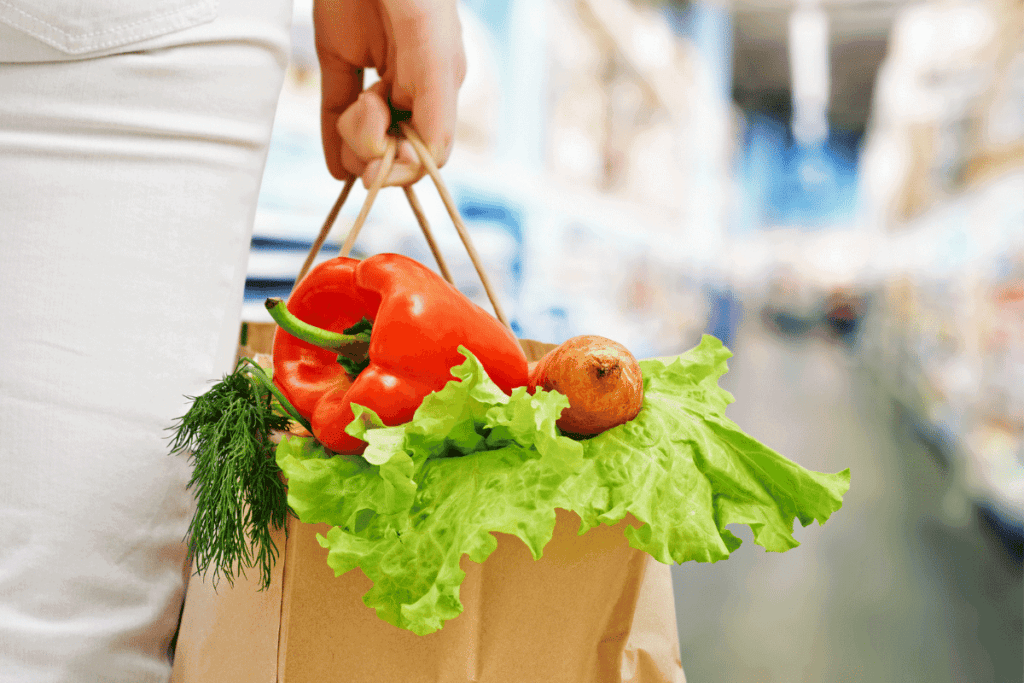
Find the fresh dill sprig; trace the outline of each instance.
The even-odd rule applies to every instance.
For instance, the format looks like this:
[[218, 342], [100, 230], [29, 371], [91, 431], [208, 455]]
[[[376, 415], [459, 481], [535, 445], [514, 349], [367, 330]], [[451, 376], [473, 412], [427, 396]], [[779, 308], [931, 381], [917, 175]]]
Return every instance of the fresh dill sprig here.
[[284, 526], [288, 515], [287, 493], [274, 457], [275, 446], [270, 437], [272, 431], [287, 429], [290, 417], [309, 427], [256, 363], [243, 357], [233, 371], [200, 397], [190, 397], [192, 406], [173, 428], [172, 454], [187, 454], [194, 467], [188, 487], [195, 492], [196, 510], [188, 530], [189, 547], [196, 572], [202, 575], [211, 569], [214, 587], [222, 576], [232, 585], [237, 575], [245, 576], [245, 569], [260, 566], [262, 590], [269, 586], [272, 568], [279, 553], [270, 531]]

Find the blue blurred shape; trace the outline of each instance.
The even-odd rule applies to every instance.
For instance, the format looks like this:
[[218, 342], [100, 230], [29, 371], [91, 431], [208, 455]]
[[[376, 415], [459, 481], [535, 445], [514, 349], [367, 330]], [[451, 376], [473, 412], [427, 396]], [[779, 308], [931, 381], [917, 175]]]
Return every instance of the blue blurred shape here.
[[815, 229], [846, 226], [852, 222], [856, 205], [858, 169], [858, 160], [863, 134], [853, 131], [831, 130], [822, 145], [804, 146], [797, 144], [787, 124], [775, 117], [756, 112], [749, 116], [738, 172], [743, 186], [743, 209], [737, 229], [742, 232], [779, 226]]
[[508, 233], [515, 242], [515, 251], [509, 266], [515, 292], [520, 290], [523, 277], [524, 237], [522, 214], [509, 205], [504, 198], [471, 191], [462, 191], [458, 203], [458, 211], [465, 221], [485, 223], [498, 227]]
[[738, 326], [742, 316], [743, 309], [741, 301], [731, 287], [711, 287], [708, 292], [710, 303], [706, 333], [716, 337], [727, 347], [731, 346]]

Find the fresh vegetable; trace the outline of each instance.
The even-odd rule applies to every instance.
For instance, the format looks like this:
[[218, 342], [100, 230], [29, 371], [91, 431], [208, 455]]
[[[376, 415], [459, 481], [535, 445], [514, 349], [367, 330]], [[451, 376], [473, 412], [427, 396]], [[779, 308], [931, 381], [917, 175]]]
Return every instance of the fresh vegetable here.
[[277, 461], [288, 480], [288, 504], [302, 521], [333, 525], [319, 540], [328, 551], [327, 562], [338, 575], [358, 566], [375, 584], [363, 599], [383, 620], [421, 635], [434, 631], [460, 613], [461, 556], [482, 563], [496, 547], [495, 531], [518, 536], [538, 558], [553, 535], [556, 507], [574, 511], [583, 519], [580, 533], [600, 524], [613, 524], [632, 513], [643, 525], [625, 531], [630, 545], [663, 562], [714, 562], [728, 558], [741, 541], [725, 528], [731, 524], [749, 524], [756, 543], [773, 552], [794, 548], [793, 524], [823, 523], [841, 506], [851, 473], [823, 474], [805, 469], [743, 433], [723, 412], [733, 398], [717, 385], [731, 354], [714, 337], [705, 337], [699, 346], [678, 357], [639, 361], [644, 376], [645, 406], [635, 419], [580, 442], [560, 435], [554, 423], [569, 401], [559, 393], [518, 388], [508, 395], [488, 377], [484, 367], [471, 352], [461, 349], [465, 361], [450, 372], [457, 379], [424, 400], [408, 423], [386, 427], [372, 411], [358, 406], [348, 433], [369, 442], [363, 456], [331, 455], [312, 439], [287, 437], [277, 449]]
[[249, 358], [242, 358], [232, 372], [199, 397], [191, 397], [192, 406], [175, 425], [171, 453], [188, 455], [193, 464], [193, 473], [188, 486], [195, 493], [196, 509], [188, 531], [188, 542], [195, 570], [201, 575], [211, 568], [214, 585], [223, 575], [230, 583], [247, 568], [260, 566], [262, 587], [267, 587], [278, 551], [269, 532], [284, 525], [288, 511], [285, 488], [274, 458], [275, 445], [272, 433], [288, 429], [292, 419], [309, 426], [294, 410], [261, 367]]
[[[427, 394], [442, 389], [450, 377], [450, 368], [462, 361], [457, 347], [466, 346], [480, 361], [501, 391], [507, 394], [528, 382], [527, 360], [515, 337], [498, 321], [431, 270], [413, 260], [396, 254], [380, 254], [361, 261], [339, 257], [318, 265], [301, 282], [286, 303], [268, 301], [268, 308], [281, 326], [276, 334], [273, 349], [274, 381], [312, 427], [313, 434], [325, 447], [338, 453], [359, 454], [366, 444], [345, 431], [354, 418], [352, 403], [372, 409], [386, 426], [408, 422]], [[372, 332], [358, 326], [364, 319], [372, 326]]]
[[631, 420], [640, 412], [643, 401], [643, 378], [638, 362], [628, 349], [618, 342], [596, 335], [582, 335], [571, 338], [546, 354], [530, 371], [530, 387], [552, 391], [557, 391], [568, 397], [569, 405], [556, 423], [563, 431], [579, 435], [594, 435]]

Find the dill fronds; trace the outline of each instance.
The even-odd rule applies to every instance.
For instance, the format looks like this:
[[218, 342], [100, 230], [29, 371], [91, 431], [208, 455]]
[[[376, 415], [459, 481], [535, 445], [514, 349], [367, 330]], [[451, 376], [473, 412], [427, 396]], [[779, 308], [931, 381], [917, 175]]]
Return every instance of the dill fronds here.
[[271, 527], [278, 529], [285, 525], [288, 510], [286, 490], [274, 457], [275, 446], [270, 440], [271, 431], [287, 429], [289, 417], [280, 411], [295, 412], [260, 368], [249, 359], [243, 358], [233, 371], [201, 396], [191, 398], [192, 406], [173, 428], [172, 454], [187, 454], [194, 467], [188, 487], [196, 497], [196, 510], [188, 530], [188, 542], [196, 573], [203, 574], [212, 569], [212, 580], [215, 587], [222, 576], [232, 585], [237, 575], [245, 576], [245, 568], [260, 567], [262, 589], [268, 588], [278, 551], [271, 535]]

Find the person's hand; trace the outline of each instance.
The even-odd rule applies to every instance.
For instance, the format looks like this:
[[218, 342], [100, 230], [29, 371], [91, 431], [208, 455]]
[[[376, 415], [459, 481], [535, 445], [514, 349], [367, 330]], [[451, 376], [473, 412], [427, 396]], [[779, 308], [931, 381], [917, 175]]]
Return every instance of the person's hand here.
[[[386, 137], [391, 120], [391, 108], [411, 113], [411, 125], [423, 139], [439, 167], [447, 161], [454, 140], [458, 91], [465, 77], [466, 63], [456, 0], [314, 0], [314, 21], [317, 51], [322, 73], [321, 123], [324, 152], [329, 171], [338, 180], [360, 175], [367, 186], [375, 178], [385, 151]], [[400, 141], [395, 161], [386, 184], [405, 185], [418, 180], [425, 172], [410, 142]], [[376, 68], [381, 80], [364, 90], [363, 68]]]

